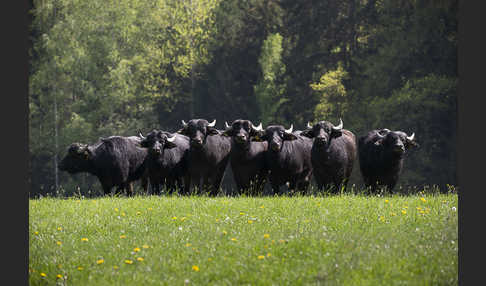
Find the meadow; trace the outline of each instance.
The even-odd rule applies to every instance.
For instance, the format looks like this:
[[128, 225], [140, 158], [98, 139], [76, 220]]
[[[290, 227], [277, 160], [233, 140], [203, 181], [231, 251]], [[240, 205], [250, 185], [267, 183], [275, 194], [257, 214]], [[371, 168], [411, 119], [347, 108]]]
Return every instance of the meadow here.
[[368, 196], [357, 194], [344, 194], [328, 196], [259, 197], [153, 196], [82, 198], [43, 198], [29, 200], [29, 285], [445, 285], [458, 285], [458, 193], [440, 194], [420, 193], [413, 195]]

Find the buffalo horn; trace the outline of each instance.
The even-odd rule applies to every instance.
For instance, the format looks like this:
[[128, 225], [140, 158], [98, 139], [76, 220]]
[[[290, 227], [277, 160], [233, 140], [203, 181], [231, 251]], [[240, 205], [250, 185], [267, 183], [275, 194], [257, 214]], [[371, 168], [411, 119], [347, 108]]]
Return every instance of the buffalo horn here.
[[407, 137], [408, 140], [412, 141], [414, 138], [415, 134], [413, 132], [412, 135]]
[[293, 129], [293, 124], [291, 124], [290, 128], [285, 130], [286, 133], [292, 133]]
[[182, 124], [184, 128], [187, 127], [187, 123], [183, 120], [182, 119]]
[[225, 129], [227, 129], [231, 128], [231, 127], [225, 120]]
[[307, 123], [307, 128], [310, 129], [312, 129], [312, 124], [311, 126], [310, 122]]
[[175, 133], [172, 137], [167, 137], [167, 142], [174, 142], [176, 138], [176, 137]]
[[209, 123], [208, 126], [209, 127], [214, 127], [216, 123], [216, 119], [214, 119], [213, 122]]
[[257, 126], [255, 127], [252, 123], [251, 125], [252, 129], [254, 129], [256, 131], [263, 131], [262, 125], [261, 121], [260, 124]]
[[334, 130], [341, 130], [343, 127], [343, 123], [341, 117], [340, 120], [340, 124], [337, 126], [333, 127]]
[[139, 136], [141, 139], [145, 139], [145, 138], [140, 130], [139, 131]]

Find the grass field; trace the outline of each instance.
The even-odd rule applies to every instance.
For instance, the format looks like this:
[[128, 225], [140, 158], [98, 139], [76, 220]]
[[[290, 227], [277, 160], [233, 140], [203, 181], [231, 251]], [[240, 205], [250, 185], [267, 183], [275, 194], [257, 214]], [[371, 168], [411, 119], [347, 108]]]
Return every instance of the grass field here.
[[138, 196], [130, 198], [105, 197], [94, 199], [66, 199], [46, 198], [29, 200], [29, 281], [31, 285], [296, 285], [458, 285], [458, 235], [457, 194], [444, 194], [401, 196], [396, 195], [383, 197], [346, 194], [333, 196], [261, 197], [216, 197]]

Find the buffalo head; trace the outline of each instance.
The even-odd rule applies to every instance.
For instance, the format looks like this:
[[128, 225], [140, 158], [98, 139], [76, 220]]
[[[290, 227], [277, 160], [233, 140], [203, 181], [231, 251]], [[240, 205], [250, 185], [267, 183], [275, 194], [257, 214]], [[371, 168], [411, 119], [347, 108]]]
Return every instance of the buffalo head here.
[[210, 123], [204, 119], [192, 119], [187, 123], [182, 119], [182, 128], [176, 132], [185, 135], [189, 137], [191, 146], [198, 148], [202, 147], [205, 144], [207, 136], [216, 135], [220, 132], [215, 128], [216, 120]]
[[256, 137], [251, 140], [258, 141], [267, 141], [270, 149], [275, 152], [279, 152], [283, 145], [284, 141], [288, 140], [289, 141], [297, 139], [297, 136], [292, 133], [293, 129], [293, 124], [291, 124], [290, 128], [286, 129], [281, 125], [272, 125], [268, 126], [265, 130], [258, 131]]
[[92, 158], [92, 152], [88, 146], [89, 145], [78, 143], [71, 144], [65, 157], [61, 161], [58, 166], [58, 169], [62, 171], [66, 171], [71, 174], [80, 172], [87, 171], [89, 167], [91, 156]]
[[302, 132], [301, 135], [311, 138], [315, 138], [314, 141], [317, 145], [324, 146], [328, 146], [331, 140], [334, 138], [340, 137], [342, 134], [343, 123], [340, 118], [340, 124], [337, 126], [335, 126], [331, 123], [327, 121], [322, 121], [318, 122], [313, 125], [309, 123], [307, 125], [307, 129]]
[[176, 147], [175, 140], [177, 135], [165, 132], [158, 130], [153, 130], [144, 137], [141, 132], [139, 136], [142, 138], [141, 146], [148, 149], [150, 154], [157, 155], [162, 154], [163, 150], [172, 148]]
[[238, 119], [233, 122], [230, 127], [226, 121], [225, 124], [225, 130], [223, 133], [224, 136], [230, 136], [236, 144], [245, 145], [249, 144], [252, 137], [258, 136], [259, 132], [263, 132], [262, 123], [258, 126], [254, 126], [250, 120], [246, 120]]

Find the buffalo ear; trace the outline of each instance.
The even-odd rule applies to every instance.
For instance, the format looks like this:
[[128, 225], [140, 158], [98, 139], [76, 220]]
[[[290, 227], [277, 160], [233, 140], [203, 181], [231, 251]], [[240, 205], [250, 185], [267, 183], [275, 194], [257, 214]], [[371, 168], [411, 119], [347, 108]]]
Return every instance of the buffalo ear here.
[[336, 138], [342, 136], [342, 130], [337, 130], [333, 129], [331, 132], [331, 138]]
[[309, 138], [313, 138], [314, 137], [314, 133], [313, 133], [312, 129], [307, 129], [303, 131], [299, 134], [301, 135]]
[[207, 126], [209, 127], [207, 127], [208, 135], [217, 135], [221, 133], [216, 129], [217, 128], [211, 127]]
[[166, 141], [164, 147], [167, 149], [169, 149], [177, 147], [177, 145], [173, 142]]
[[293, 141], [291, 140], [296, 140], [297, 138], [297, 136], [291, 133], [284, 132], [283, 139], [286, 140]]

